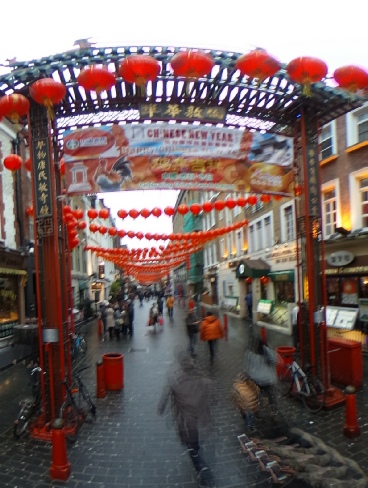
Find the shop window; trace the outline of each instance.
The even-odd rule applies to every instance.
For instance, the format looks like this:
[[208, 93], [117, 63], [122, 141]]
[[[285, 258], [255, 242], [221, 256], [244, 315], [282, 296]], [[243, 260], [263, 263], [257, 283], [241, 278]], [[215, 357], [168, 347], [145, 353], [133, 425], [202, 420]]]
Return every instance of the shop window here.
[[341, 305], [358, 305], [358, 278], [354, 277], [349, 277], [347, 278], [342, 278], [341, 281]]
[[321, 134], [319, 139], [320, 147], [320, 160], [323, 160], [337, 153], [335, 139], [336, 141], [335, 132], [335, 121], [326, 125], [322, 129]]
[[338, 306], [341, 304], [340, 287], [340, 282], [339, 278], [329, 278], [326, 280], [327, 290], [327, 304], [329, 305]]
[[362, 277], [358, 280], [360, 280], [360, 297], [358, 298], [363, 298], [367, 299], [368, 297], [368, 276], [364, 276], [366, 277]]
[[291, 303], [295, 302], [295, 283], [293, 282], [287, 281], [283, 281], [281, 282], [275, 282], [275, 288], [276, 300], [279, 304], [282, 303]]
[[16, 276], [6, 275], [0, 275], [0, 324], [4, 324], [9, 322], [18, 322], [18, 313], [17, 278]]
[[323, 233], [324, 239], [335, 233], [335, 231], [337, 224], [337, 205], [336, 192], [335, 188], [332, 188], [323, 192], [322, 197], [322, 204], [323, 226]]

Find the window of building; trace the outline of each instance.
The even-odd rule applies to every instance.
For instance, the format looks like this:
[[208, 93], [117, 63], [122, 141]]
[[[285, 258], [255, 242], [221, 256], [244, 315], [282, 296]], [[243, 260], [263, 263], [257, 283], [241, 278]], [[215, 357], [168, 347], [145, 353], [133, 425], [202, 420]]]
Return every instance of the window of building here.
[[360, 193], [361, 211], [361, 215], [362, 227], [368, 227], [368, 178], [364, 178], [360, 180]]
[[295, 240], [296, 236], [295, 227], [294, 202], [289, 202], [280, 207], [281, 215], [281, 238], [283, 242], [289, 242]]
[[242, 230], [240, 230], [236, 232], [236, 248], [237, 256], [241, 256], [243, 253], [243, 235]]
[[368, 141], [368, 106], [367, 102], [364, 106], [351, 112], [346, 115], [346, 127], [347, 147], [352, 146], [361, 142]]
[[368, 141], [368, 111], [360, 114], [357, 118], [357, 122], [358, 142]]
[[253, 252], [272, 246], [273, 242], [272, 219], [272, 214], [270, 213], [264, 215], [258, 219], [254, 221], [249, 226], [249, 237], [248, 248], [249, 252]]
[[220, 252], [221, 258], [225, 258], [226, 256], [225, 240], [223, 237], [220, 241]]
[[334, 233], [337, 225], [337, 207], [336, 192], [334, 187], [326, 191], [323, 191], [322, 196], [322, 205], [323, 227], [323, 237], [326, 238]]
[[264, 219], [264, 243], [265, 247], [271, 247], [273, 243], [272, 240], [272, 233], [271, 222], [271, 218], [270, 216], [266, 216]]
[[323, 160], [337, 153], [335, 141], [336, 140], [335, 133], [335, 122], [331, 122], [323, 127], [319, 138], [320, 148], [320, 159]]

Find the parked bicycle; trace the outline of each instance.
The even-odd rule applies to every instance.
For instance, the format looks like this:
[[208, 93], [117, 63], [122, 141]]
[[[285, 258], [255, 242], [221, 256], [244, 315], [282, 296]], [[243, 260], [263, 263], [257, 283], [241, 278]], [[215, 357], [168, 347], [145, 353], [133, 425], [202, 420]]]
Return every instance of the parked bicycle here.
[[290, 364], [285, 364], [282, 369], [280, 375], [280, 386], [281, 394], [285, 396], [293, 394], [300, 398], [301, 398], [303, 405], [311, 412], [316, 413], [320, 411], [324, 405], [326, 392], [321, 381], [317, 377], [313, 375], [309, 367], [306, 367], [306, 371], [304, 372], [295, 360]]
[[86, 366], [73, 373], [72, 383], [69, 382], [67, 377], [62, 383], [66, 386], [66, 399], [60, 409], [60, 416], [64, 421], [64, 426], [66, 439], [71, 442], [75, 442], [78, 437], [80, 429], [84, 422], [87, 421], [87, 412], [89, 412], [94, 420], [96, 416], [97, 408], [92, 399], [89, 392], [80, 375], [81, 372], [88, 368], [88, 366]]
[[83, 356], [86, 354], [87, 348], [87, 344], [84, 338], [81, 334], [77, 333], [73, 334], [73, 333], [70, 334], [71, 342], [71, 354], [72, 362], [76, 361], [78, 357]]
[[31, 421], [41, 410], [42, 398], [41, 379], [41, 375], [42, 371], [40, 367], [36, 367], [31, 370], [31, 382], [32, 392], [33, 396], [22, 399], [20, 403], [20, 409], [17, 418], [14, 423], [13, 433], [16, 438], [20, 438], [26, 432]]

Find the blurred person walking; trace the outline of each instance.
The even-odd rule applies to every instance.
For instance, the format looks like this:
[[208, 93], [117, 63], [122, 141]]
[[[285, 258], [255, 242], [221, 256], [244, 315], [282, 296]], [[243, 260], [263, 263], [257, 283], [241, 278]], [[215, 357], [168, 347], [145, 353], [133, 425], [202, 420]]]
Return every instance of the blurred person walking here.
[[189, 340], [189, 352], [192, 356], [196, 356], [196, 350], [195, 350], [198, 338], [198, 334], [199, 330], [200, 320], [198, 319], [196, 311], [194, 307], [194, 301], [193, 305], [189, 307], [189, 311], [187, 316], [185, 320], [186, 324], [187, 332]]
[[181, 443], [185, 446], [197, 473], [197, 481], [199, 487], [215, 487], [214, 481], [211, 471], [200, 453], [199, 432], [200, 428], [209, 424], [211, 419], [209, 404], [209, 393], [211, 381], [205, 377], [192, 357], [182, 351], [177, 355], [177, 364], [171, 369], [169, 377], [164, 387], [158, 404], [157, 411], [159, 415], [163, 414], [168, 404], [170, 403], [174, 420], [175, 420], [178, 433]]
[[217, 346], [217, 340], [224, 337], [224, 333], [222, 325], [219, 319], [213, 313], [209, 311], [206, 316], [201, 323], [199, 331], [200, 335], [200, 339], [203, 341], [207, 341], [208, 343], [211, 363], [213, 363]]
[[166, 301], [166, 304], [168, 312], [169, 317], [172, 318], [173, 316], [174, 298], [172, 295], [169, 295]]

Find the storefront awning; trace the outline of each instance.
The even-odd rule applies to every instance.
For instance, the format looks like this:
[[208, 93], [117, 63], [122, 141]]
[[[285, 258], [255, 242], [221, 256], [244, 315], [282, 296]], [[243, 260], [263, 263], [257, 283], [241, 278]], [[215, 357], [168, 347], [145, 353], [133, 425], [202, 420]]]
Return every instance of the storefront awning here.
[[255, 278], [260, 278], [269, 274], [270, 270], [270, 266], [266, 262], [261, 259], [246, 259], [237, 266], [236, 271], [236, 278], [240, 279], [248, 277]]
[[283, 270], [281, 271], [271, 271], [268, 276], [270, 277], [272, 281], [276, 282], [285, 281], [294, 282], [295, 280], [295, 271], [293, 270]]
[[0, 267], [0, 274], [4, 274], [19, 275], [27, 275], [27, 271], [21, 269], [17, 269], [7, 268]]

